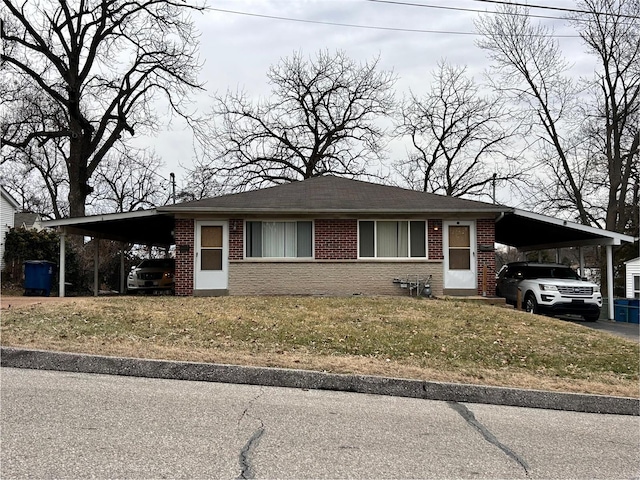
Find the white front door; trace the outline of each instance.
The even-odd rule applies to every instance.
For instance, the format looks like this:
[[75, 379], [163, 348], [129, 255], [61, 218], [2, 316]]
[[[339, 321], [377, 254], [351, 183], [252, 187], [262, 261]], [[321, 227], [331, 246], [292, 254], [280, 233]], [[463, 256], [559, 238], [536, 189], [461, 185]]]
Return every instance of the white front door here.
[[224, 290], [228, 288], [228, 222], [224, 221], [196, 221], [196, 236], [195, 241], [196, 249], [194, 257], [195, 265], [195, 273], [194, 286], [196, 290]]
[[475, 221], [443, 221], [444, 276], [444, 289], [477, 289], [476, 256], [476, 242]]

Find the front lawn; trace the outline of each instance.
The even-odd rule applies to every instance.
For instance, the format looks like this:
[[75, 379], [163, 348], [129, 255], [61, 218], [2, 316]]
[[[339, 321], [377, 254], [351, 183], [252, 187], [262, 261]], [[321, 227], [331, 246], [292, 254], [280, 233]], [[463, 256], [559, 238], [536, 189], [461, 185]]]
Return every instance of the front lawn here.
[[459, 382], [639, 397], [639, 376], [640, 354], [637, 343], [561, 320], [495, 307], [455, 301], [391, 297], [318, 298], [312, 297], [232, 297], [210, 298], [150, 297], [80, 299], [71, 303], [40, 305], [2, 310], [1, 343], [6, 346], [136, 357], [297, 368], [340, 373], [361, 373], [438, 381]]

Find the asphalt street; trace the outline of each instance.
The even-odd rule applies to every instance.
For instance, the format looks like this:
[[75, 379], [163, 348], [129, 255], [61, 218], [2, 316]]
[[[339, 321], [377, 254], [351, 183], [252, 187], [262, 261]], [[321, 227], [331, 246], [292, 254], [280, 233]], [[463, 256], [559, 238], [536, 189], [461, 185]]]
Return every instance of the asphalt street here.
[[0, 377], [2, 445], [0, 474], [3, 479], [22, 478], [471, 478], [640, 478], [640, 416], [612, 415], [394, 397], [343, 392], [132, 377], [25, 369], [1, 368]]

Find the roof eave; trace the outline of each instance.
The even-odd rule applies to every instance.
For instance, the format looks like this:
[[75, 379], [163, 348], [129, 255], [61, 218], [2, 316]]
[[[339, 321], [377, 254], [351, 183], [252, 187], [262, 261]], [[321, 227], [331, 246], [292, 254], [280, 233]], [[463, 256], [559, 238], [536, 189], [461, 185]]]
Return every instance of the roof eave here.
[[219, 214], [232, 215], [261, 214], [290, 215], [294, 214], [315, 215], [385, 215], [424, 214], [428, 215], [433, 214], [445, 214], [486, 215], [484, 214], [496, 215], [513, 209], [498, 208], [492, 209], [427, 209], [420, 208], [412, 209], [373, 209], [369, 210], [359, 209], [292, 209], [270, 208], [233, 208], [211, 207], [195, 207], [191, 208], [169, 207], [160, 207], [156, 210], [161, 213], [184, 214]]
[[81, 217], [76, 217], [42, 221], [41, 224], [44, 227], [50, 228], [79, 225], [83, 225], [105, 221], [122, 220], [155, 216], [160, 214], [157, 208], [150, 210], [146, 210], [121, 213], [103, 214]]

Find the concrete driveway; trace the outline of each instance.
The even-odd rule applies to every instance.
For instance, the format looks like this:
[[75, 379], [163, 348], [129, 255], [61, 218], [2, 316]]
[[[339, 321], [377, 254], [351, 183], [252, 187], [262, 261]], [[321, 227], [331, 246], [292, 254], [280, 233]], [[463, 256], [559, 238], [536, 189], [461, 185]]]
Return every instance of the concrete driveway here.
[[563, 319], [586, 327], [598, 330], [605, 331], [624, 338], [633, 340], [640, 343], [640, 325], [632, 323], [610, 321], [606, 320], [599, 320], [595, 322], [588, 322], [576, 320], [575, 318], [563, 317]]

